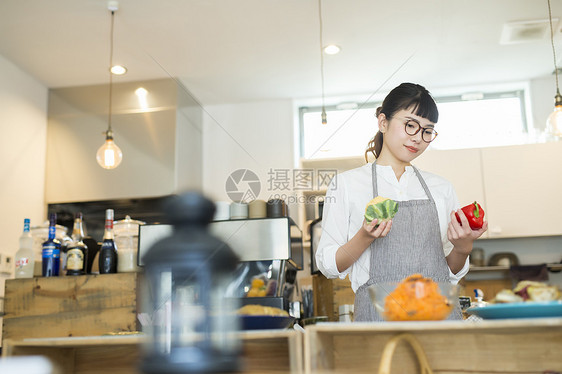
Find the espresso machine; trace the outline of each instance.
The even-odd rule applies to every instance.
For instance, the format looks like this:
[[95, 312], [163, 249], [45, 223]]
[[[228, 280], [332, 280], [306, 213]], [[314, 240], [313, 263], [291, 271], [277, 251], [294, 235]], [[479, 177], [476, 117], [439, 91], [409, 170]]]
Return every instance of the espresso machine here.
[[[240, 299], [240, 305], [255, 304], [275, 307], [286, 310], [294, 317], [300, 318], [300, 301], [295, 299], [296, 276], [298, 271], [303, 269], [303, 255], [302, 232], [290, 217], [279, 217], [216, 221], [210, 223], [209, 228], [211, 233], [229, 245], [240, 258], [240, 263], [236, 271], [235, 278], [228, 290], [230, 295]], [[154, 243], [171, 234], [173, 226], [166, 224], [147, 224], [139, 227], [138, 265], [143, 267], [143, 256]], [[251, 295], [252, 284], [256, 282], [263, 285], [259, 296]]]

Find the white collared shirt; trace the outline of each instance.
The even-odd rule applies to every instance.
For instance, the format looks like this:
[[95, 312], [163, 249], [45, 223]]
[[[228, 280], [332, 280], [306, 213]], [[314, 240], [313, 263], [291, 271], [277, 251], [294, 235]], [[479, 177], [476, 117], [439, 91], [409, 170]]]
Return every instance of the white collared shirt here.
[[[338, 249], [355, 235], [363, 224], [365, 208], [368, 202], [373, 198], [372, 175], [372, 162], [361, 167], [338, 174], [332, 181], [325, 198], [322, 223], [322, 233], [316, 254], [317, 266], [326, 277], [343, 279], [349, 274], [352, 288], [354, 292], [369, 279], [370, 257], [370, 249], [365, 250], [358, 260], [346, 270], [339, 272], [336, 265], [336, 253]], [[377, 165], [377, 186], [379, 195], [398, 201], [402, 201], [428, 198], [412, 167], [408, 166], [399, 181], [391, 166], [385, 166]], [[453, 250], [453, 244], [447, 239], [447, 230], [451, 212], [459, 208], [458, 199], [451, 183], [439, 176], [419, 170], [434, 199], [437, 210], [444, 253], [446, 257]], [[469, 262], [467, 257], [464, 267], [457, 274], [453, 274], [449, 268], [449, 276], [451, 283], [456, 284], [469, 271]]]

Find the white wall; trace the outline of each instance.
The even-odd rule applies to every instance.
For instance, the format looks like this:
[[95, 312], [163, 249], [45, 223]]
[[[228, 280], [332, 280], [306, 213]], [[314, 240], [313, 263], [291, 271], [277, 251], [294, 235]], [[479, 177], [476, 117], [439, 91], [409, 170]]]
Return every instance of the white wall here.
[[[11, 256], [12, 262], [18, 247], [18, 239], [22, 231], [24, 218], [30, 218], [32, 226], [40, 224], [45, 218], [44, 190], [47, 117], [47, 88], [0, 55], [0, 176], [2, 177], [0, 185], [0, 236], [2, 240], [0, 246], [0, 266], [5, 266], [6, 256]], [[9, 275], [0, 271], [0, 296], [4, 295], [4, 281]], [[13, 261], [10, 271], [13, 276]]]
[[203, 109], [200, 105], [184, 86], [178, 86], [178, 109], [176, 112], [176, 180], [175, 192], [180, 192], [191, 189], [197, 190], [201, 190], [202, 186], [202, 173], [203, 167], [202, 163]]
[[[273, 188], [267, 180], [271, 179], [270, 171], [287, 170], [292, 172], [294, 155], [293, 126], [293, 105], [291, 100], [281, 100], [210, 106], [205, 107], [203, 139], [203, 189], [210, 199], [230, 201], [225, 189], [226, 180], [231, 173], [238, 169], [249, 169], [258, 175], [262, 189], [257, 197], [267, 201], [274, 193], [292, 193], [288, 191], [281, 191]], [[289, 214], [295, 218], [296, 207], [289, 206]]]
[[546, 127], [546, 121], [551, 112], [554, 110], [554, 97], [556, 93], [556, 84], [554, 76], [549, 76], [547, 77], [537, 78], [530, 81], [530, 94], [532, 122], [529, 126], [534, 126], [536, 130], [544, 131]]

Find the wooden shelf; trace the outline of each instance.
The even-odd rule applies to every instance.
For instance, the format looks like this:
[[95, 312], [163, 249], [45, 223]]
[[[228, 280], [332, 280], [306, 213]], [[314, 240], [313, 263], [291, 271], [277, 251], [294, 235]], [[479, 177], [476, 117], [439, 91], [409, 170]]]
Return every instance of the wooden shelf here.
[[[562, 349], [562, 318], [543, 318], [539, 319], [490, 320], [478, 322], [456, 321], [422, 322], [352, 323], [320, 323], [306, 328], [304, 348], [305, 373], [331, 373], [335, 372], [358, 373], [376, 373], [380, 363], [383, 349], [388, 341], [399, 334], [410, 334], [418, 341], [425, 352], [431, 369], [436, 373], [450, 374], [457, 373], [490, 373], [494, 372], [511, 373], [541, 373], [548, 370], [561, 371], [562, 367], [559, 353]], [[392, 364], [392, 373], [415, 373], [419, 372], [413, 351], [403, 343], [397, 347]]]
[[[469, 270], [469, 272], [483, 272], [504, 271], [509, 271], [511, 267], [507, 266], [471, 266]], [[547, 268], [550, 270], [559, 271], [557, 270], [562, 270], [562, 264], [547, 264]]]
[[[62, 373], [92, 373], [92, 368], [96, 368], [97, 372], [135, 374], [139, 373], [138, 367], [141, 357], [141, 347], [147, 340], [147, 336], [141, 333], [128, 335], [40, 338], [12, 340], [5, 340], [2, 353], [3, 357], [26, 355], [43, 355], [48, 357], [60, 368]], [[294, 330], [269, 330], [243, 331], [239, 333], [243, 352], [244, 372], [249, 373], [273, 372], [294, 373], [302, 373], [302, 333]]]

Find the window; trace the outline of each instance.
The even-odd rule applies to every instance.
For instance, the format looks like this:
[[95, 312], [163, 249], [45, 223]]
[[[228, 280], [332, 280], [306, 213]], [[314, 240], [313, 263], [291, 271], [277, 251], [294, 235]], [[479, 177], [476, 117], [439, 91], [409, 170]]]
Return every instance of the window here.
[[464, 98], [460, 96], [436, 99], [439, 111], [439, 119], [436, 129], [439, 134], [437, 140], [430, 144], [432, 149], [455, 149], [510, 145], [526, 143], [528, 135], [524, 102], [523, 91], [494, 94], [482, 94], [469, 98]]
[[[528, 135], [523, 90], [499, 93], [466, 95], [436, 98], [440, 116], [436, 129], [440, 135], [429, 146], [433, 149], [455, 149], [484, 147], [528, 143]], [[321, 125], [321, 107], [300, 109], [301, 140], [301, 157], [308, 159], [345, 157], [363, 155], [367, 145], [378, 129], [374, 111], [381, 103], [371, 103], [358, 107], [326, 107], [328, 125]]]

